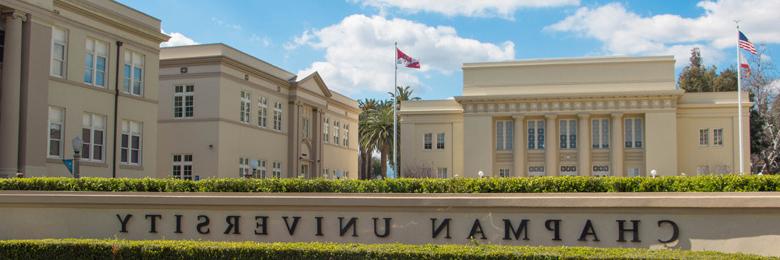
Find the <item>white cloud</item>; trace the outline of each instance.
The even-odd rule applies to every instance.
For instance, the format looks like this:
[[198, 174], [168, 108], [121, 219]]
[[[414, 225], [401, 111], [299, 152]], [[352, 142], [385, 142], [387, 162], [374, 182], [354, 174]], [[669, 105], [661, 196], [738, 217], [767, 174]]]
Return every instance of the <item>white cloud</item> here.
[[250, 37], [250, 42], [257, 43], [261, 44], [263, 47], [268, 47], [272, 45], [272, 40], [267, 36], [260, 36], [256, 34], [252, 34]]
[[399, 68], [398, 73], [399, 85], [409, 85], [413, 87], [421, 87], [420, 75], [431, 73], [450, 74], [460, 69], [462, 62], [506, 60], [515, 59], [514, 43], [508, 41], [500, 44], [486, 43], [473, 39], [460, 37], [454, 28], [446, 26], [431, 26], [403, 19], [389, 19], [379, 16], [352, 15], [345, 18], [339, 23], [317, 30], [307, 31], [289, 43], [285, 44], [286, 48], [291, 49], [304, 45], [325, 51], [325, 60], [313, 62], [311, 66], [299, 72], [299, 77], [317, 71], [322, 75], [329, 86], [343, 93], [352, 94], [366, 90], [382, 92], [392, 90], [394, 67], [394, 42], [397, 41], [399, 48], [409, 55], [420, 60], [422, 65], [421, 70]]
[[422, 12], [440, 13], [449, 16], [490, 17], [501, 17], [511, 19], [513, 15], [518, 9], [525, 8], [540, 8], [579, 5], [579, 0], [354, 0], [354, 2], [360, 2], [365, 6], [369, 6], [377, 8], [384, 13], [387, 8], [396, 8], [402, 11], [413, 13]]
[[780, 30], [776, 29], [780, 21], [776, 11], [780, 9], [780, 0], [721, 0], [719, 1], [701, 1], [696, 5], [705, 12], [697, 17], [683, 17], [678, 15], [664, 14], [649, 16], [643, 16], [627, 10], [623, 4], [611, 3], [594, 8], [584, 7], [578, 9], [575, 13], [560, 21], [545, 28], [550, 31], [575, 33], [583, 37], [593, 38], [603, 42], [605, 53], [621, 55], [647, 55], [674, 54], [678, 65], [686, 65], [690, 47], [700, 47], [706, 62], [717, 62], [729, 55], [724, 49], [736, 46], [735, 20], [741, 20], [740, 24], [743, 30], [754, 43], [780, 43]]
[[160, 44], [160, 47], [173, 47], [177, 46], [194, 45], [199, 43], [179, 32], [165, 33], [163, 30], [162, 33], [166, 34], [171, 37], [170, 38], [169, 40]]
[[240, 24], [236, 24], [230, 23], [219, 18], [213, 17], [212, 16], [211, 20], [213, 23], [219, 26], [230, 29], [238, 31], [242, 30], [243, 28]]

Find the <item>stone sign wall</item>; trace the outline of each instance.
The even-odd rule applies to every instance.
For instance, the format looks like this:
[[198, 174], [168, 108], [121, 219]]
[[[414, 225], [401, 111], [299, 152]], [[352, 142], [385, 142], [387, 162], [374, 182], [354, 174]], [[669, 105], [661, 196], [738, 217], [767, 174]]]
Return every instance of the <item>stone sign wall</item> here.
[[689, 250], [710, 250], [780, 256], [780, 226], [780, 194], [768, 193], [579, 193], [557, 194], [419, 194], [253, 193], [108, 193], [86, 192], [0, 192], [0, 239], [79, 238], [166, 239], [187, 239], [272, 242], [277, 241], [314, 241], [380, 243], [396, 242], [418, 244], [423, 243], [537, 245], [560, 246], [674, 248]]

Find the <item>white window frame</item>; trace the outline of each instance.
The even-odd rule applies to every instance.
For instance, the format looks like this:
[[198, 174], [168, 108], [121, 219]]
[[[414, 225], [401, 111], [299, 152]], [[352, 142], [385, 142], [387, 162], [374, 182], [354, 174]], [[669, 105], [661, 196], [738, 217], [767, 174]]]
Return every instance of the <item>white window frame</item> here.
[[528, 169], [528, 176], [535, 177], [542, 176], [546, 176], [546, 167], [544, 166], [529, 166]]
[[329, 133], [330, 133], [329, 129], [330, 127], [330, 123], [329, 118], [325, 118], [324, 122], [323, 131], [323, 135], [324, 143], [329, 143], [330, 139]]
[[644, 147], [644, 141], [643, 143], [644, 133], [644, 123], [642, 118], [638, 117], [628, 117], [623, 120], [624, 128], [624, 147], [631, 149], [640, 149]]
[[514, 124], [512, 120], [496, 120], [495, 125], [496, 151], [513, 151], [514, 128], [513, 130]]
[[258, 160], [258, 167], [257, 172], [255, 177], [262, 178], [267, 178], [267, 169], [266, 160]]
[[281, 162], [276, 161], [274, 162], [273, 163], [273, 171], [272, 173], [274, 178], [281, 178], [281, 174], [282, 170], [281, 166]]
[[243, 178], [250, 177], [252, 174], [251, 169], [249, 165], [249, 159], [244, 157], [240, 157], [239, 160], [239, 177], [245, 177]]
[[[51, 61], [50, 70], [50, 75], [61, 78], [65, 78], [67, 74], [68, 47], [68, 40], [69, 32], [62, 28], [56, 27], [52, 27]], [[55, 57], [56, 46], [62, 46], [62, 58], [60, 59]], [[57, 40], [56, 33], [58, 32], [62, 32], [63, 38], [62, 40]], [[59, 64], [60, 71], [56, 72], [55, 69], [55, 64]]]
[[641, 169], [637, 167], [631, 167], [627, 168], [627, 176], [630, 177], [640, 177], [641, 175]]
[[[87, 38], [85, 42], [85, 60], [89, 57], [93, 66], [88, 68], [88, 64], [85, 64], [84, 79], [84, 83], [93, 86], [104, 88], [106, 87], [108, 78], [107, 78], [109, 67], [108, 69], [109, 60], [108, 55], [110, 47], [107, 42], [91, 38]], [[104, 67], [103, 71], [99, 71], [97, 63], [101, 57], [103, 60]], [[99, 43], [105, 47], [103, 54], [101, 55], [98, 49]], [[97, 81], [99, 73], [102, 74], [103, 84], [99, 84]], [[90, 73], [88, 82], [86, 77], [88, 72]], [[91, 50], [90, 47], [90, 42], [91, 44]]]
[[529, 120], [526, 122], [527, 140], [528, 144], [527, 145], [528, 150], [544, 150], [545, 148], [546, 129], [545, 120]]
[[[172, 178], [176, 179], [193, 180], [193, 158], [191, 154], [174, 154], [172, 158], [172, 172], [171, 174]], [[177, 170], [179, 174], [176, 174]], [[189, 167], [189, 170], [186, 168]]]
[[240, 116], [239, 118], [241, 123], [249, 124], [251, 120], [250, 121], [251, 109], [251, 95], [248, 91], [242, 90], [240, 93]]
[[[144, 85], [146, 73], [145, 72], [145, 56], [139, 52], [125, 49], [124, 54], [123, 79], [123, 87], [122, 89], [123, 93], [135, 96], [143, 96], [145, 87]], [[141, 75], [137, 79], [136, 76], [139, 71]], [[135, 85], [138, 85], [138, 89], [136, 89]]]
[[433, 147], [432, 142], [432, 133], [425, 133], [424, 136], [424, 142], [423, 140], [424, 147], [423, 145], [424, 150], [432, 150]]
[[592, 172], [593, 176], [611, 176], [610, 170], [610, 166], [607, 164], [594, 164], [592, 167]]
[[274, 116], [273, 121], [274, 119], [274, 124], [273, 129], [277, 131], [282, 131], [282, 120], [283, 110], [282, 106], [283, 106], [281, 102], [275, 102], [274, 107]]
[[709, 128], [700, 128], [699, 131], [699, 146], [709, 146]]
[[562, 165], [559, 167], [561, 177], [562, 176], [577, 176], [578, 174], [578, 169], [576, 165]]
[[723, 135], [724, 129], [722, 128], [717, 128], [713, 129], [713, 145], [716, 146], [723, 146]]
[[448, 178], [448, 168], [444, 167], [441, 167], [437, 168], [437, 178]]
[[266, 97], [261, 95], [258, 99], [258, 126], [263, 128], [267, 128], [268, 101]]
[[340, 122], [338, 121], [334, 121], [334, 123], [333, 140], [334, 144], [339, 145], [340, 143]]
[[347, 147], [349, 146], [349, 124], [345, 123], [343, 127], [344, 127], [344, 131], [343, 135], [342, 140], [344, 146]]
[[438, 150], [444, 150], [446, 147], [446, 137], [445, 133], [437, 133], [437, 137], [436, 148]]
[[189, 119], [193, 118], [194, 114], [194, 85], [190, 84], [186, 85], [178, 85], [174, 86], [174, 100], [173, 104], [174, 108], [173, 114], [175, 119]]
[[499, 171], [499, 177], [511, 177], [511, 169], [507, 168], [500, 168]]
[[559, 122], [559, 145], [560, 149], [565, 150], [577, 149], [577, 119], [560, 119]]
[[610, 143], [610, 126], [608, 118], [598, 118], [591, 120], [591, 137], [592, 149], [609, 149]]
[[[64, 148], [64, 135], [65, 113], [65, 109], [60, 107], [50, 106], [49, 107], [48, 121], [47, 144], [47, 157], [59, 159], [63, 158]], [[52, 131], [55, 125], [59, 132], [59, 138], [52, 138]], [[57, 141], [57, 146], [56, 150], [58, 154], [54, 155], [52, 153], [52, 143]], [[53, 113], [60, 114], [56, 118], [52, 118]]]
[[[126, 165], [141, 165], [143, 156], [143, 123], [141, 122], [129, 120], [122, 120], [120, 142], [120, 163]], [[138, 138], [137, 148], [133, 143], [133, 137]], [[136, 157], [133, 159], [133, 152], [136, 152]], [[133, 130], [135, 124], [137, 130]], [[127, 143], [125, 143], [125, 138], [127, 138]]]
[[[85, 161], [100, 162], [105, 161], [106, 145], [106, 141], [107, 137], [106, 132], [107, 127], [106, 125], [107, 121], [105, 116], [92, 113], [84, 113], [82, 117], [82, 138], [83, 144], [81, 156], [81, 160]], [[102, 138], [102, 143], [95, 143], [95, 133], [101, 132]], [[95, 125], [96, 119], [102, 119], [103, 123], [103, 127], [101, 128]], [[96, 160], [96, 155], [95, 151], [97, 147], [100, 147], [100, 158]], [[83, 134], [85, 130], [88, 130], [90, 134], [89, 138], [84, 138]], [[85, 117], [89, 117], [89, 125], [84, 125]], [[89, 151], [89, 156], [83, 156], [88, 153], [85, 151]]]

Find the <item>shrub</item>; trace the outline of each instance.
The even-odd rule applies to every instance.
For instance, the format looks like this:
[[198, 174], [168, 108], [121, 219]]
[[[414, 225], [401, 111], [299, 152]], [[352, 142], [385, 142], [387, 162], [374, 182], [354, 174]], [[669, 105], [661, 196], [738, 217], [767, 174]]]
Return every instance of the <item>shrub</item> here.
[[744, 192], [777, 191], [780, 187], [780, 176], [747, 176], [726, 175], [722, 176], [672, 177], [647, 178], [643, 177], [593, 177], [577, 176], [517, 178], [492, 178], [412, 179], [408, 178], [377, 180], [337, 180], [315, 179], [254, 179], [222, 178], [206, 179], [198, 181], [146, 178], [142, 179], [112, 178], [21, 178], [0, 179], [0, 190], [73, 191], [146, 192], [326, 192], [349, 193], [538, 193], [561, 192]]
[[731, 254], [703, 251], [659, 250], [628, 248], [549, 247], [482, 245], [430, 245], [329, 243], [278, 243], [232, 242], [154, 240], [130, 241], [124, 240], [69, 239], [48, 239], [44, 240], [8, 240], [0, 241], [0, 258], [5, 259], [202, 259], [387, 259], [770, 259], [765, 257], [741, 254]]

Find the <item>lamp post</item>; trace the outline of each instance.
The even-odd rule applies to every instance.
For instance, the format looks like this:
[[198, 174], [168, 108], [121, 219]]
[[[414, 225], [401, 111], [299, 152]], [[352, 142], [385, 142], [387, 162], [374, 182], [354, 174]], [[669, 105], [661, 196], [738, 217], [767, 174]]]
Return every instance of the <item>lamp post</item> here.
[[72, 139], [72, 145], [74, 153], [73, 162], [73, 174], [74, 178], [78, 179], [80, 177], [79, 172], [79, 168], [80, 168], [79, 164], [81, 157], [81, 151], [83, 143], [83, 142], [80, 136], [77, 136]]
[[258, 160], [251, 160], [250, 162], [250, 166], [252, 169], [252, 176], [257, 178], [256, 171], [259, 166], [259, 164]]

